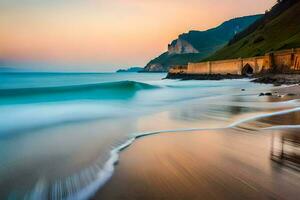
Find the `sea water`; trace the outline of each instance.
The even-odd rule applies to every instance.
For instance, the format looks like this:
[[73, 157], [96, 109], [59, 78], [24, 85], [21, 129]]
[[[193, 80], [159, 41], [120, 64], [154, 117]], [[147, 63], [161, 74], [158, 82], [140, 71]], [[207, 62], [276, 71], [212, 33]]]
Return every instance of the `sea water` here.
[[[247, 121], [247, 117], [251, 120], [259, 113], [263, 116], [267, 110], [276, 108], [278, 103], [269, 101], [268, 97], [259, 97], [258, 93], [270, 91], [273, 86], [251, 83], [248, 79], [213, 81], [194, 81], [164, 80], [165, 74], [151, 73], [18, 73], [0, 73], [0, 199], [88, 199], [109, 180], [114, 171], [114, 166], [118, 160], [119, 152], [125, 148], [141, 135], [153, 134], [183, 130], [222, 128], [237, 125], [239, 120]], [[287, 105], [287, 108], [295, 107], [295, 101], [280, 106]]]

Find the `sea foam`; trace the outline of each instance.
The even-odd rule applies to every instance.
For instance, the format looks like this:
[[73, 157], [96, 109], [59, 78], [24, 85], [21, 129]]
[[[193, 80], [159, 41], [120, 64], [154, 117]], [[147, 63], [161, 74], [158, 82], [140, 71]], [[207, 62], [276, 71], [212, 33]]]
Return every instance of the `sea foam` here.
[[[296, 107], [298, 108], [289, 109], [275, 112], [260, 114], [242, 119], [232, 123], [227, 126], [220, 128], [193, 128], [164, 130], [148, 132], [137, 133], [133, 134], [132, 138], [129, 139], [125, 142], [119, 146], [110, 151], [110, 158], [106, 162], [103, 168], [100, 169], [97, 176], [97, 179], [86, 187], [81, 189], [81, 190], [67, 198], [69, 200], [83, 200], [91, 198], [112, 176], [114, 171], [115, 166], [119, 160], [119, 156], [120, 152], [131, 145], [136, 139], [147, 136], [152, 135], [165, 133], [188, 132], [198, 131], [213, 130], [222, 130], [228, 128], [233, 128], [238, 126], [244, 123], [268, 117], [296, 112], [300, 111], [300, 107]], [[288, 125], [286, 126], [275, 126], [267, 128], [262, 128], [262, 130], [274, 129], [285, 128], [300, 128], [300, 125]]]

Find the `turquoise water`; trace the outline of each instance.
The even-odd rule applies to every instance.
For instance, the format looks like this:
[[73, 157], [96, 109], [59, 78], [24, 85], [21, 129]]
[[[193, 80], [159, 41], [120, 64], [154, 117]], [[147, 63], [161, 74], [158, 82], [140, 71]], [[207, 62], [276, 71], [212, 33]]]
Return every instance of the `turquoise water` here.
[[0, 73], [0, 199], [87, 199], [108, 180], [114, 171], [113, 164], [118, 158], [118, 151], [134, 140], [135, 135], [172, 130], [198, 128], [221, 128], [227, 126], [235, 121], [236, 116], [263, 111], [267, 108], [272, 108], [273, 104], [263, 97], [258, 97], [259, 92], [272, 90], [272, 86], [250, 83], [248, 79], [238, 80], [210, 81], [194, 81], [162, 80], [167, 74], [115, 73]]

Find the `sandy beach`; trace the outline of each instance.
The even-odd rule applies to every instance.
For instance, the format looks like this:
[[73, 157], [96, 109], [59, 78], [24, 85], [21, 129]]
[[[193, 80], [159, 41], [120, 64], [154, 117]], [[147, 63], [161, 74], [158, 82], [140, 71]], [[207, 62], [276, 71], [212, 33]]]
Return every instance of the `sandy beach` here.
[[226, 200], [300, 200], [300, 0], [235, 0], [185, 1], [174, 0], [156, 1], [152, 0], [110, 1], [99, 0], [95, 1], [28, 1], [0, 0], [1, 17], [0, 92], [0, 200]]
[[[263, 118], [241, 124], [234, 128], [228, 129], [194, 131], [171, 133], [165, 133], [138, 138], [132, 145], [120, 153], [120, 158], [112, 178], [93, 198], [94, 200], [103, 199], [224, 199], [299, 199], [300, 177], [299, 171], [279, 164], [270, 159], [273, 139], [281, 137], [286, 134], [298, 135], [298, 129], [259, 130], [263, 124], [263, 128], [281, 125], [299, 125], [299, 111], [291, 113]], [[270, 92], [274, 95], [269, 97], [271, 101], [285, 101], [296, 99], [299, 94], [299, 86], [290, 86], [277, 88]], [[276, 95], [282, 95], [281, 99]], [[286, 95], [290, 93], [295, 95]]]
[[103, 189], [99, 191], [93, 199], [298, 199], [300, 184], [300, 175], [295, 171], [281, 166], [275, 163], [270, 160], [270, 147], [272, 134], [278, 134], [278, 131], [253, 132], [248, 132], [235, 129], [227, 129], [220, 131], [200, 131], [175, 133], [169, 133], [150, 136], [139, 139], [129, 148], [122, 152], [119, 164], [116, 167], [116, 171], [112, 178]]

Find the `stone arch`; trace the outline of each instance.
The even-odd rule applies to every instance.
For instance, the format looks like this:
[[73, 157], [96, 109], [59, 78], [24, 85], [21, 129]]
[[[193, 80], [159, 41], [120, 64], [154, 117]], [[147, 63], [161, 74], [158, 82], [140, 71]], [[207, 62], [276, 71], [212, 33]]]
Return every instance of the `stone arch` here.
[[247, 76], [252, 76], [254, 73], [254, 69], [248, 62], [242, 69], [241, 74]]

